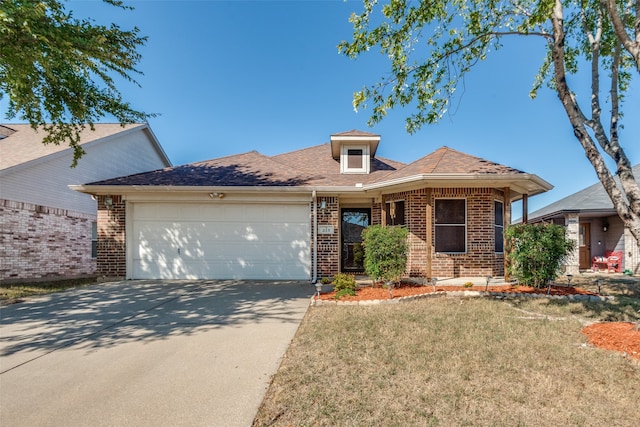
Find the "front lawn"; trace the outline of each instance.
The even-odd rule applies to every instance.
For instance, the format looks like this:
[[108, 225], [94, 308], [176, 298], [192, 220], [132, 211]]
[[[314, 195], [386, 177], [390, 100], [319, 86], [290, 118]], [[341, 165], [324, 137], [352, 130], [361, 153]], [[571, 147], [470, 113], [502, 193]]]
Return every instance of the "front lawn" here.
[[618, 296], [614, 302], [595, 303], [547, 299], [434, 298], [393, 305], [353, 306], [322, 305], [310, 307], [270, 387], [254, 422], [255, 426], [404, 426], [451, 425], [594, 426], [604, 425], [637, 426], [640, 397], [640, 362], [613, 351], [598, 349], [588, 344], [581, 330], [589, 322], [604, 320], [639, 321], [640, 298], [637, 279], [629, 282], [608, 284], [606, 292]]
[[96, 283], [96, 278], [90, 278], [63, 280], [55, 280], [30, 283], [0, 284], [0, 305], [5, 305], [23, 301], [26, 298], [34, 296], [48, 294], [86, 285]]

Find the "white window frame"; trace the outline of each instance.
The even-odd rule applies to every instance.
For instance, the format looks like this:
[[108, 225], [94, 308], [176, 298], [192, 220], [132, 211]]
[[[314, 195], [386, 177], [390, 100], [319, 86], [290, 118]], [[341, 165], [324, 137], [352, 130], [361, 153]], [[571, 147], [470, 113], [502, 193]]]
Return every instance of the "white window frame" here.
[[[366, 174], [370, 173], [370, 154], [368, 145], [351, 145], [345, 144], [341, 146], [341, 158], [340, 156], [341, 173], [346, 174], [352, 173], [356, 174]], [[362, 150], [362, 168], [348, 168], [348, 150]]]
[[439, 224], [434, 221], [434, 250], [436, 246], [438, 237], [437, 234], [437, 230], [439, 226], [453, 226], [464, 227], [464, 251], [443, 251], [437, 253], [460, 254], [466, 254], [468, 251], [468, 207], [467, 198], [457, 197], [459, 198], [435, 198], [434, 211], [434, 216], [435, 218], [435, 205], [440, 201], [464, 200], [464, 225], [460, 224], [451, 224], [445, 223]]

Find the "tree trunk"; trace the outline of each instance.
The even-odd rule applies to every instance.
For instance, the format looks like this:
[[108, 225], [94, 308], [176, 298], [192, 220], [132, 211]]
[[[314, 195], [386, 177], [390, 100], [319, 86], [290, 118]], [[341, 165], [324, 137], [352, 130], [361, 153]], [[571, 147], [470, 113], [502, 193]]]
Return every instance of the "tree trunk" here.
[[[640, 251], [640, 188], [634, 177], [630, 162], [618, 142], [617, 136], [609, 140], [603, 130], [598, 117], [596, 122], [587, 120], [574, 97], [568, 85], [566, 78], [564, 45], [565, 41], [565, 36], [563, 24], [563, 8], [561, 0], [556, 0], [551, 19], [553, 28], [553, 39], [551, 49], [554, 68], [554, 77], [557, 93], [564, 107], [573, 128], [574, 134], [583, 148], [586, 156], [594, 168], [599, 179], [612, 202], [619, 216], [634, 237]], [[593, 128], [600, 145], [607, 154], [616, 162], [617, 170], [623, 194], [606, 165], [596, 143], [587, 130], [587, 125]], [[595, 67], [592, 86], [593, 96], [598, 104], [597, 67]], [[617, 117], [612, 117], [612, 129], [615, 133]], [[592, 106], [594, 112], [599, 113], [599, 105]]]

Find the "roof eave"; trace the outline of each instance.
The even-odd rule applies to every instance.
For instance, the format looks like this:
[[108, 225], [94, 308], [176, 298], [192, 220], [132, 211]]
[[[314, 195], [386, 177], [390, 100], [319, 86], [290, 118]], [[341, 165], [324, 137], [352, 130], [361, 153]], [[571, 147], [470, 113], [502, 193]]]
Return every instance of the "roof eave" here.
[[71, 190], [93, 195], [106, 195], [147, 192], [152, 193], [182, 192], [187, 193], [229, 192], [246, 193], [265, 192], [276, 193], [310, 193], [314, 191], [330, 194], [343, 193], [359, 193], [363, 191], [363, 187], [353, 186], [182, 186], [160, 185], [68, 185]]
[[518, 193], [513, 200], [517, 200], [524, 194], [531, 196], [551, 190], [553, 187], [550, 183], [533, 174], [499, 174], [494, 175], [480, 174], [419, 174], [411, 176], [381, 181], [365, 185], [365, 190], [377, 190], [392, 189], [395, 187], [419, 183], [427, 181], [430, 187], [471, 186], [475, 187], [484, 186], [499, 188], [508, 187], [514, 190]]

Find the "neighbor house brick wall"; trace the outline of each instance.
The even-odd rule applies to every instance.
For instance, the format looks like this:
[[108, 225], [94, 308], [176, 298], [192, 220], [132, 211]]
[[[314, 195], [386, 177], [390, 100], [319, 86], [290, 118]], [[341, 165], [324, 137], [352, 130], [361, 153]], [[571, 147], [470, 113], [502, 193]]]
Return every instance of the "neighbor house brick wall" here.
[[326, 201], [327, 207], [325, 210], [318, 209], [318, 225], [333, 225], [333, 234], [318, 234], [318, 277], [331, 277], [340, 271], [340, 248], [339, 235], [340, 225], [339, 202], [337, 197], [320, 197]]
[[0, 199], [0, 281], [5, 282], [38, 280], [48, 278], [68, 278], [96, 275], [96, 260], [91, 257], [92, 223], [97, 219], [94, 215], [22, 202]]
[[120, 196], [110, 196], [112, 203], [110, 206], [105, 204], [106, 196], [98, 196], [98, 203], [97, 230], [98, 231], [97, 254], [97, 270], [98, 278], [102, 280], [117, 280], [126, 278], [126, 207], [125, 203]]

